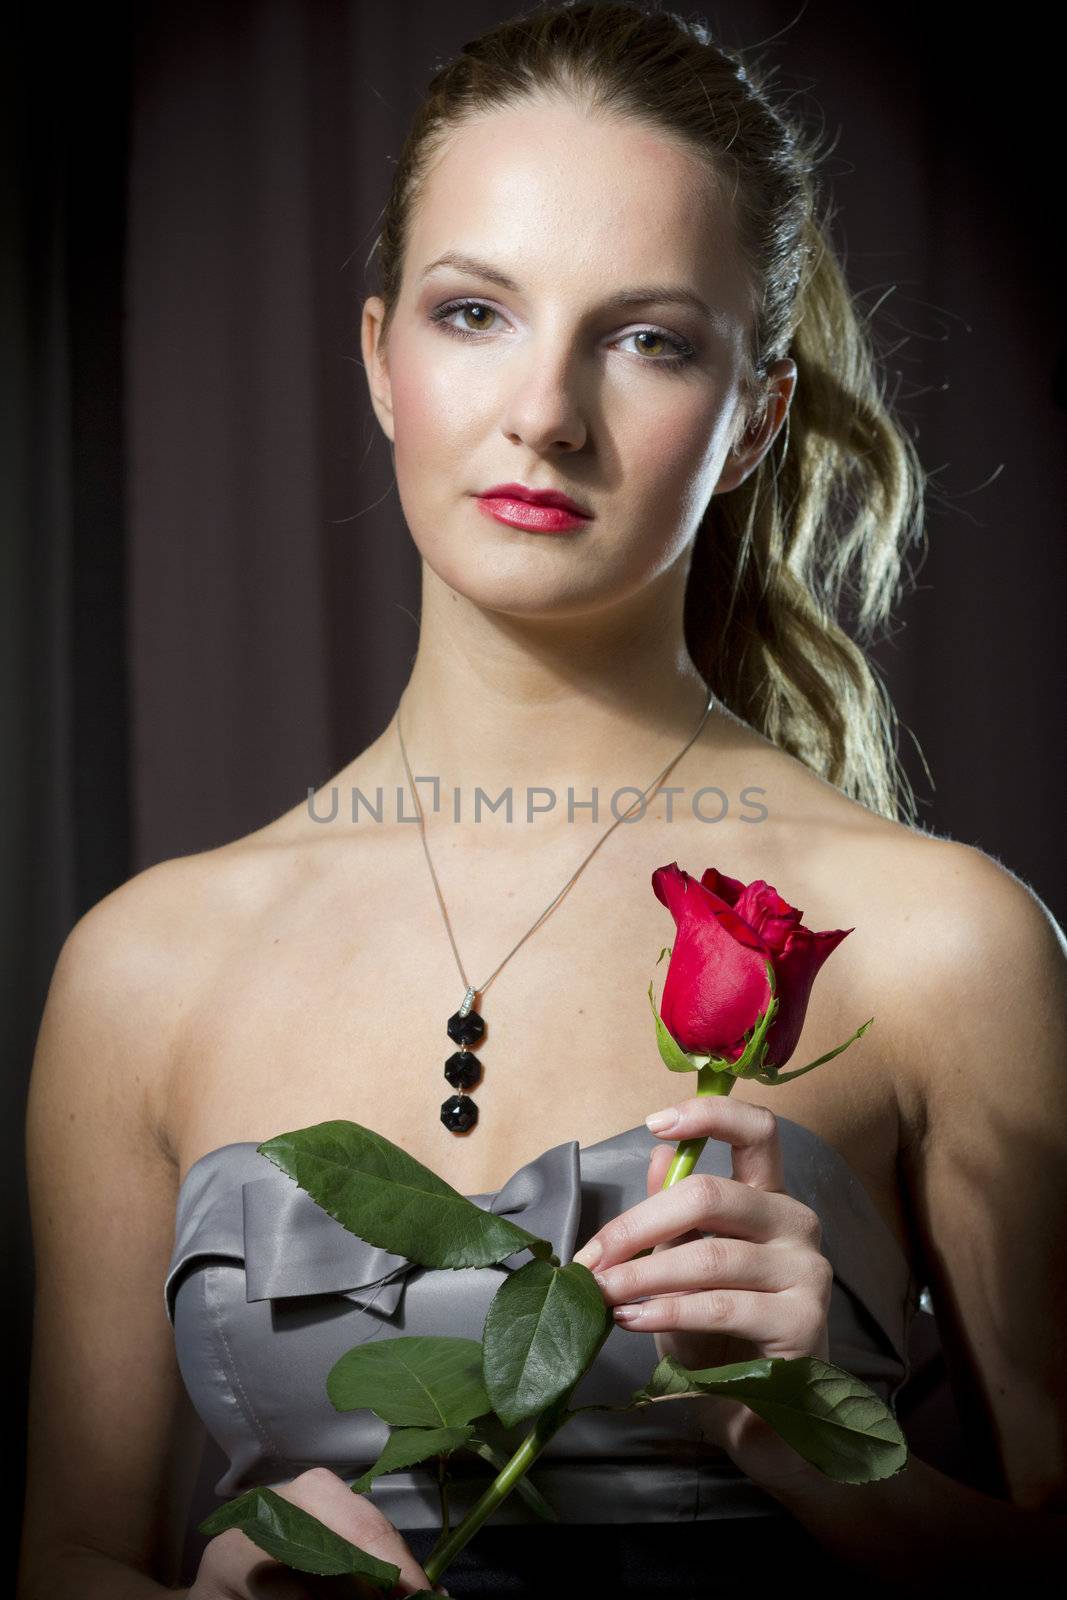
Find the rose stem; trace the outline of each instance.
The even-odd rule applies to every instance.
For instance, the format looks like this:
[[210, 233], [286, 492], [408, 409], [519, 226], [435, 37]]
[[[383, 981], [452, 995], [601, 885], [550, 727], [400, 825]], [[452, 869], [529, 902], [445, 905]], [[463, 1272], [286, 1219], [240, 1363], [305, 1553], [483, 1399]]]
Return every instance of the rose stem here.
[[449, 1564], [496, 1508], [512, 1491], [554, 1435], [573, 1414], [566, 1408], [570, 1397], [596, 1358], [614, 1326], [613, 1318], [606, 1315], [604, 1331], [583, 1371], [571, 1386], [540, 1414], [533, 1428], [472, 1509], [450, 1534], [442, 1536], [422, 1567], [431, 1584], [436, 1584]]

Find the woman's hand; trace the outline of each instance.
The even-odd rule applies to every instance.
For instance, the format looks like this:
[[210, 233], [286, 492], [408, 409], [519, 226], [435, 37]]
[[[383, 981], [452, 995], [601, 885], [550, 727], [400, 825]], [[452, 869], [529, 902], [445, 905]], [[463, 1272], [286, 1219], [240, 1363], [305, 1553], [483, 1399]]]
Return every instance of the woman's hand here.
[[[653, 1334], [659, 1358], [670, 1353], [691, 1370], [724, 1365], [758, 1356], [791, 1358], [813, 1355], [829, 1361], [827, 1321], [833, 1273], [821, 1249], [821, 1224], [816, 1213], [786, 1192], [777, 1119], [770, 1109], [721, 1096], [698, 1096], [677, 1103], [678, 1122], [654, 1134], [667, 1145], [653, 1150], [647, 1177], [647, 1198], [609, 1221], [572, 1258], [593, 1270], [619, 1326]], [[706, 1438], [722, 1447], [753, 1479], [780, 1480], [812, 1469], [761, 1417], [740, 1401], [707, 1396], [698, 1403], [706, 1419]], [[694, 1172], [664, 1191], [662, 1185], [679, 1140], [707, 1137], [731, 1142], [733, 1178]], [[602, 1247], [599, 1260], [591, 1260], [594, 1243]], [[634, 1307], [635, 1317], [624, 1316], [623, 1307]], [[632, 1259], [651, 1245], [651, 1255]]]
[[274, 1560], [239, 1529], [229, 1529], [210, 1540], [203, 1553], [195, 1581], [188, 1592], [189, 1600], [284, 1600], [313, 1600], [317, 1597], [370, 1595], [386, 1600], [433, 1588], [399, 1531], [366, 1495], [353, 1493], [343, 1479], [326, 1467], [315, 1467], [277, 1488], [276, 1493], [315, 1516], [331, 1529], [378, 1558], [398, 1565], [401, 1581], [386, 1594], [354, 1578], [344, 1587], [336, 1576], [321, 1579]]

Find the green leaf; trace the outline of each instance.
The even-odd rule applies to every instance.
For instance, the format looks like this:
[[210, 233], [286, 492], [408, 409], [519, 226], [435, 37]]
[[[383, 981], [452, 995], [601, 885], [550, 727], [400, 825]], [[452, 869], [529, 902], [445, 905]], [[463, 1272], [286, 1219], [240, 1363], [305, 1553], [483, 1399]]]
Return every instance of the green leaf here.
[[745, 1398], [736, 1388], [743, 1379], [767, 1380], [771, 1373], [775, 1358], [760, 1357], [715, 1368], [690, 1370], [670, 1354], [661, 1359], [645, 1387], [634, 1392], [631, 1404], [644, 1404], [667, 1397], [690, 1397], [719, 1385], [733, 1399]]
[[483, 1376], [481, 1344], [476, 1340], [443, 1336], [417, 1335], [375, 1340], [354, 1347], [339, 1358], [326, 1376], [327, 1395], [338, 1412], [367, 1408], [391, 1426], [433, 1428], [461, 1426], [492, 1409]]
[[387, 1591], [399, 1582], [400, 1569], [396, 1564], [380, 1560], [330, 1529], [311, 1514], [268, 1487], [251, 1489], [217, 1509], [198, 1525], [199, 1532], [212, 1536], [236, 1527], [274, 1559], [298, 1570], [324, 1576], [354, 1574]]
[[672, 1356], [666, 1356], [657, 1366], [646, 1388], [635, 1392], [632, 1403], [697, 1394], [719, 1395], [741, 1401], [762, 1416], [793, 1449], [835, 1482], [861, 1484], [893, 1476], [908, 1463], [907, 1442], [891, 1411], [866, 1384], [842, 1369], [815, 1357], [757, 1359], [716, 1368], [689, 1371]]
[[425, 1428], [415, 1427], [393, 1429], [377, 1461], [358, 1479], [349, 1485], [353, 1492], [362, 1493], [369, 1489], [374, 1480], [382, 1474], [412, 1466], [431, 1457], [446, 1455], [467, 1444], [473, 1431], [473, 1425], [469, 1424], [463, 1427]]
[[657, 1044], [662, 1060], [669, 1069], [676, 1072], [688, 1072], [695, 1071], [709, 1063], [712, 1058], [705, 1054], [688, 1054], [684, 1052], [664, 1025], [657, 1011], [653, 993], [653, 985], [650, 980], [648, 995], [655, 1022]]
[[372, 1130], [350, 1121], [333, 1120], [277, 1136], [257, 1146], [257, 1150], [288, 1174], [326, 1212], [364, 1241], [430, 1268], [463, 1268], [497, 1264], [525, 1247], [544, 1260], [552, 1257], [552, 1245], [503, 1217], [483, 1210], [406, 1152]]
[[489, 1308], [483, 1331], [483, 1370], [492, 1408], [506, 1428], [545, 1409], [582, 1376], [605, 1332], [605, 1320], [612, 1316], [590, 1271], [576, 1262], [555, 1268], [542, 1261], [531, 1261], [510, 1275], [497, 1292]]

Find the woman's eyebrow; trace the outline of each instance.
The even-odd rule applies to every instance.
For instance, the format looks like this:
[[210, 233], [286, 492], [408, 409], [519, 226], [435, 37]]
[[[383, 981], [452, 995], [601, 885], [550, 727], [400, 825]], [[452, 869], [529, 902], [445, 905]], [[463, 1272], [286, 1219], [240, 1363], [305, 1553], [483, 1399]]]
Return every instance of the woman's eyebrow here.
[[[614, 308], [654, 303], [688, 307], [706, 319], [717, 322], [719, 318], [695, 292], [683, 286], [664, 284], [651, 284], [621, 291], [606, 298], [604, 305]], [[519, 285], [511, 277], [489, 263], [464, 253], [450, 251], [439, 257], [425, 268], [419, 278], [420, 284], [436, 270], [448, 267], [480, 277], [514, 293], [521, 292]]]

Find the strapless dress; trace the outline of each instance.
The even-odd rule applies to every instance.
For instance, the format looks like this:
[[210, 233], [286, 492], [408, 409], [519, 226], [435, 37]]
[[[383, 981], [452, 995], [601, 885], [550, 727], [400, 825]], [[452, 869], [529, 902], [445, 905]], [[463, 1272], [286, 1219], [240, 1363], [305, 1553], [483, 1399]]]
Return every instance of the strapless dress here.
[[[216, 1504], [255, 1485], [280, 1486], [310, 1466], [325, 1465], [350, 1483], [378, 1459], [390, 1429], [370, 1411], [337, 1412], [327, 1398], [326, 1375], [344, 1352], [365, 1341], [419, 1333], [479, 1338], [505, 1267], [430, 1270], [360, 1240], [320, 1208], [249, 1141], [210, 1150], [190, 1167], [178, 1194], [174, 1246], [162, 1290], [184, 1385], [225, 1467], [211, 1485], [213, 1500], [190, 1508], [190, 1530]], [[609, 1541], [620, 1568], [612, 1592], [642, 1592], [627, 1585], [641, 1564], [639, 1524], [719, 1524], [716, 1530], [675, 1530], [680, 1544], [726, 1554], [728, 1525], [746, 1535], [775, 1536], [783, 1551], [805, 1544], [796, 1521], [703, 1435], [697, 1402], [678, 1401], [632, 1411], [583, 1412], [556, 1433], [528, 1476], [571, 1529], [541, 1521], [522, 1496], [513, 1492], [463, 1552], [469, 1578], [477, 1568], [479, 1548], [540, 1550], [594, 1525], [615, 1525]], [[909, 1333], [921, 1294], [908, 1262], [857, 1175], [835, 1148], [800, 1124], [778, 1116], [786, 1190], [819, 1214], [823, 1249], [834, 1270], [829, 1325], [829, 1359], [867, 1383], [892, 1409], [909, 1372]], [[656, 1141], [643, 1124], [587, 1147], [564, 1141], [518, 1169], [497, 1193], [469, 1196], [482, 1209], [508, 1217], [551, 1244], [563, 1263], [609, 1219], [645, 1199], [648, 1152]], [[570, 1404], [620, 1404], [647, 1381], [658, 1361], [653, 1334], [615, 1326]], [[370, 1497], [425, 1557], [441, 1524], [436, 1468], [432, 1465], [382, 1475], [372, 1485]], [[450, 1458], [449, 1512], [453, 1526], [479, 1497], [492, 1474], [487, 1463], [461, 1452]], [[731, 1145], [708, 1138], [694, 1170], [731, 1177]], [[452, 1593], [524, 1593], [520, 1588], [461, 1586], [458, 1562], [443, 1579]], [[664, 1578], [659, 1593], [711, 1593]], [[525, 1426], [495, 1435], [502, 1448], [522, 1440]], [[507, 1263], [516, 1267], [531, 1257], [522, 1250]]]

